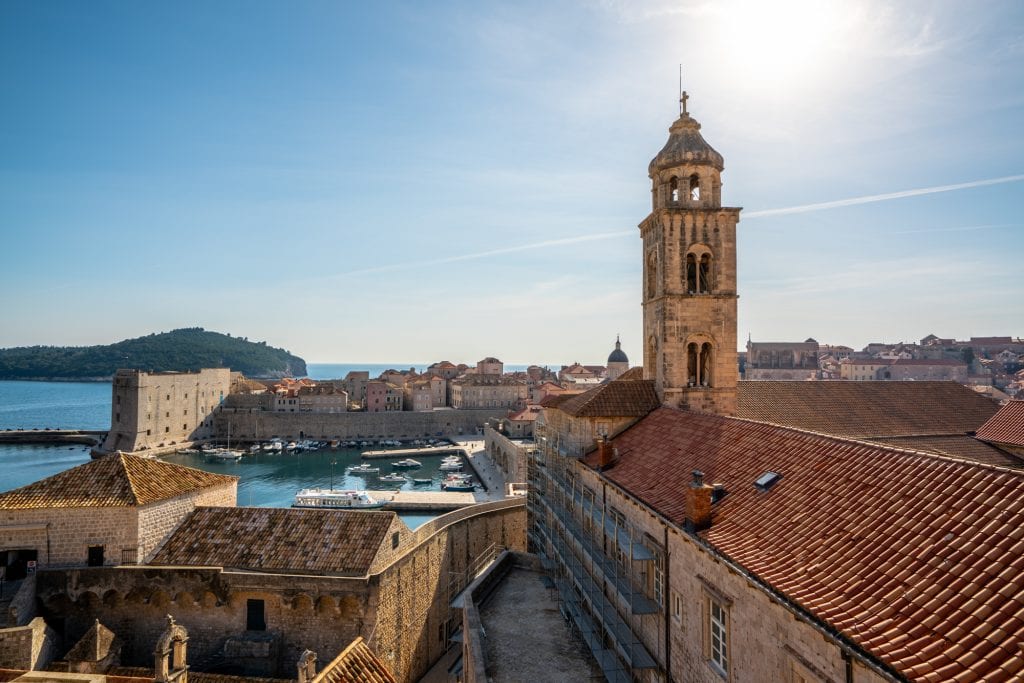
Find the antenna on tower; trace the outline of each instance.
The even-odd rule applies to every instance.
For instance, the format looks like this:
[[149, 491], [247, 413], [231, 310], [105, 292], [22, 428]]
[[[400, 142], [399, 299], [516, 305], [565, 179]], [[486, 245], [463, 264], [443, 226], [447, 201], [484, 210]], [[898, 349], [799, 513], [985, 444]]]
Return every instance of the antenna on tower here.
[[680, 116], [687, 115], [686, 102], [688, 99], [688, 94], [682, 89], [682, 64], [679, 64], [679, 90]]

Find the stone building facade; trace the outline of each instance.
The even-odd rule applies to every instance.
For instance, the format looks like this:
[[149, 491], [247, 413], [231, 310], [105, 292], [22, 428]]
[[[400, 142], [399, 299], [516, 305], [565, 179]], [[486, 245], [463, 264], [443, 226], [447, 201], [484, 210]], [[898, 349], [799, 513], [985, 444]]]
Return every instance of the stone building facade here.
[[822, 378], [819, 366], [819, 343], [813, 339], [809, 339], [804, 342], [754, 342], [748, 339], [744, 380], [810, 380]]
[[967, 384], [968, 376], [968, 367], [965, 363], [950, 359], [859, 358], [848, 358], [840, 363], [840, 379], [860, 381], [953, 381]]
[[112, 395], [111, 428], [100, 450], [107, 452], [122, 451], [131, 452], [183, 444], [209, 438], [212, 433], [211, 415], [230, 392], [231, 374], [229, 368], [203, 369], [196, 373], [150, 373], [129, 369], [118, 370], [113, 378]]
[[39, 567], [134, 564], [145, 561], [186, 516], [199, 506], [235, 506], [237, 493], [237, 478], [204, 472], [159, 461], [121, 454], [114, 454], [0, 495], [0, 553], [7, 557], [8, 580], [16, 578], [32, 566]]
[[366, 385], [366, 411], [371, 413], [384, 412], [399, 412], [403, 410], [404, 393], [401, 386], [381, 380], [371, 380]]
[[644, 377], [654, 381], [664, 404], [700, 411], [734, 415], [736, 409], [737, 349], [736, 227], [741, 209], [721, 206], [721, 173], [724, 167], [723, 158], [700, 136], [700, 124], [684, 110], [670, 129], [669, 140], [648, 166], [652, 187], [652, 213], [639, 225], [643, 246], [643, 281]]
[[508, 410], [524, 408], [529, 395], [529, 388], [527, 382], [490, 374], [488, 375], [467, 375], [450, 383], [451, 393], [451, 406], [456, 409], [500, 409]]

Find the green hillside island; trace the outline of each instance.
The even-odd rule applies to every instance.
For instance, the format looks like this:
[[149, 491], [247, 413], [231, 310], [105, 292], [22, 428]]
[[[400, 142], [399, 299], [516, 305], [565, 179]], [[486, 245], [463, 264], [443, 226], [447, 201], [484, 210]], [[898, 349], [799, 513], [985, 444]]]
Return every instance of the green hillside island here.
[[172, 371], [194, 371], [204, 368], [227, 367], [251, 377], [305, 376], [306, 361], [286, 351], [268, 346], [263, 342], [251, 342], [246, 339], [197, 328], [185, 328], [123, 341], [108, 345], [81, 347], [63, 347], [41, 346], [0, 349], [0, 380], [109, 380], [118, 368], [133, 368], [151, 372]]

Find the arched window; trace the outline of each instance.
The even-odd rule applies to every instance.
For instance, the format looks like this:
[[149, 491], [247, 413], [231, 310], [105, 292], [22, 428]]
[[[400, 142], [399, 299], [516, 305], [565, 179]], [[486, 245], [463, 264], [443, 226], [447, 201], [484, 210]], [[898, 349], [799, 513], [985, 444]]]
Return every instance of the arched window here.
[[701, 386], [709, 387], [713, 386], [712, 377], [713, 364], [712, 359], [712, 345], [706, 342], [701, 345], [700, 361], [699, 364], [701, 372], [700, 382]]
[[698, 291], [708, 293], [711, 289], [710, 277], [711, 273], [711, 255], [706, 253], [701, 256], [699, 265], [698, 282]]
[[670, 193], [670, 197], [671, 201], [675, 202], [679, 201], [679, 185], [677, 177], [673, 176], [670, 180], [669, 185]]
[[699, 178], [697, 174], [690, 175], [689, 183], [690, 201], [700, 201], [700, 193]]
[[686, 289], [688, 293], [692, 294], [697, 292], [697, 264], [695, 255], [691, 253], [686, 255], [684, 277], [686, 284]]
[[698, 386], [699, 378], [699, 367], [698, 344], [690, 342], [687, 346], [687, 385], [693, 387]]

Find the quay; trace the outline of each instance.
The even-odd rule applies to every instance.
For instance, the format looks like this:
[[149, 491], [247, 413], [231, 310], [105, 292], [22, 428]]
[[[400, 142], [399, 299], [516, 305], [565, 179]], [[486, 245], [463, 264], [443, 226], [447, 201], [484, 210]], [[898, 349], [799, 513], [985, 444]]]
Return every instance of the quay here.
[[67, 430], [34, 429], [30, 430], [16, 430], [0, 431], [0, 443], [42, 444], [65, 443], [74, 443], [95, 446], [101, 444], [106, 434], [107, 430]]
[[369, 451], [363, 451], [360, 456], [365, 459], [399, 458], [409, 456], [418, 455], [423, 456], [438, 455], [440, 456], [453, 454], [458, 455], [468, 456], [469, 454], [466, 448], [461, 446], [427, 447], [422, 447], [399, 449]]
[[443, 512], [455, 510], [471, 506], [479, 502], [475, 496], [475, 492], [420, 491], [368, 490], [370, 496], [379, 501], [387, 501], [382, 509], [396, 511], [416, 511]]

